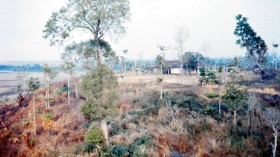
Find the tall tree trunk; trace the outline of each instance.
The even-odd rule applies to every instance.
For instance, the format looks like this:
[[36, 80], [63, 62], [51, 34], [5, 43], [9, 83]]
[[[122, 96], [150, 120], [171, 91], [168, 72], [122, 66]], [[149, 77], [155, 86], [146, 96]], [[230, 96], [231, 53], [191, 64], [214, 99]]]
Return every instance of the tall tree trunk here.
[[161, 64], [161, 75], [160, 73], [161, 77], [160, 88], [160, 99], [164, 98], [163, 97], [163, 84], [162, 86], [163, 79], [162, 74], [163, 76], [163, 68]]
[[75, 95], [76, 99], [78, 99], [79, 93], [78, 89], [79, 87], [78, 86], [79, 82], [78, 78], [75, 78], [72, 74], [71, 76], [71, 77], [74, 82], [74, 84], [75, 88], [74, 86], [75, 90]]
[[107, 147], [109, 142], [108, 135], [108, 128], [107, 124], [105, 120], [102, 120], [101, 125], [101, 129], [103, 134], [105, 138], [106, 143]]
[[22, 102], [24, 97], [21, 91], [20, 93], [19, 91], [18, 95], [17, 99], [18, 97], [18, 104], [21, 108], [22, 106]]
[[219, 84], [219, 116], [221, 119], [221, 102], [220, 89], [221, 88]]
[[249, 124], [247, 134], [249, 137], [251, 135], [252, 125], [252, 111], [249, 111]]
[[78, 94], [79, 96], [78, 91], [78, 84], [79, 83], [75, 82], [75, 96], [76, 98], [74, 99], [78, 99]]
[[49, 107], [49, 95], [50, 91], [49, 93], [50, 89], [50, 85], [48, 81], [47, 84], [47, 88], [45, 96], [46, 98], [45, 97], [46, 101], [46, 109], [50, 108]]
[[273, 157], [276, 157], [277, 146], [278, 132], [278, 127], [277, 129], [276, 124], [274, 124], [273, 127], [274, 135], [273, 133], [274, 137], [274, 144], [271, 144], [273, 148]]
[[249, 50], [251, 49], [248, 48], [248, 45], [246, 48], [249, 53], [257, 66], [259, 69], [260, 70], [262, 79], [265, 79], [266, 74], [264, 70], [262, 69], [260, 64], [259, 63], [257, 57], [253, 54], [255, 53], [251, 53], [253, 52]]
[[233, 122], [234, 128], [236, 128], [237, 120], [237, 111], [236, 110], [232, 111], [234, 112], [234, 117]]
[[100, 36], [101, 31], [100, 28], [101, 20], [99, 19], [97, 19], [97, 23], [94, 34], [93, 33], [94, 37], [96, 46], [97, 54], [97, 66], [101, 66], [102, 63], [101, 52], [99, 45], [99, 41], [100, 39], [103, 35]]
[[183, 63], [182, 59], [182, 55], [181, 53], [180, 64], [180, 75], [181, 83], [181, 87], [183, 84], [183, 65], [182, 61]]
[[161, 88], [160, 91], [160, 99], [164, 98], [163, 97], [163, 91], [162, 80], [160, 83]]
[[124, 64], [124, 68], [125, 72], [124, 72], [126, 75], [126, 61]]
[[[99, 44], [97, 43], [96, 48], [97, 48], [97, 66], [100, 66], [102, 64], [102, 60], [101, 60], [101, 51], [99, 47]], [[98, 42], [98, 41], [97, 41]]]
[[33, 96], [33, 102], [32, 100], [33, 106], [33, 115], [34, 127], [34, 131], [33, 129], [34, 132], [35, 137], [36, 135], [36, 113], [35, 100], [35, 94], [33, 93], [32, 92]]
[[48, 102], [47, 89], [45, 93], [46, 105], [46, 109], [48, 109]]
[[67, 93], [68, 105], [70, 105], [70, 78], [68, 76], [68, 87], [67, 85], [68, 89], [67, 87]]
[[48, 82], [48, 88], [47, 101], [47, 110], [49, 107], [50, 95], [49, 97], [50, 93], [50, 82]]

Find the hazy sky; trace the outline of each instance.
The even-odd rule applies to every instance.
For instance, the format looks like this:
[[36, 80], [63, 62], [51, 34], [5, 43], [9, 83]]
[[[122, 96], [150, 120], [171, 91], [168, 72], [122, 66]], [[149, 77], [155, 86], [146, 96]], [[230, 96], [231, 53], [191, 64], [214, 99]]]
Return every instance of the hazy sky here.
[[[253, 28], [266, 42], [269, 47], [269, 51], [272, 50], [271, 44], [275, 42], [280, 43], [280, 15], [279, 11], [280, 5], [280, 0], [130, 0], [131, 6], [131, 20], [127, 24], [127, 34], [116, 43], [114, 43], [108, 38], [115, 51], [120, 52], [124, 49], [128, 49], [127, 57], [131, 59], [154, 59], [159, 51], [156, 45], [165, 45], [169, 47], [167, 54], [167, 58], [174, 59], [178, 57], [175, 47], [174, 37], [175, 31], [179, 26], [184, 25], [189, 29], [190, 36], [185, 45], [185, 51], [201, 51], [203, 43], [209, 44], [210, 48], [206, 55], [213, 57], [225, 57], [245, 54], [245, 49], [241, 49], [235, 43], [236, 37], [232, 34], [236, 25], [235, 16], [240, 13], [249, 18], [249, 23]], [[67, 0], [1, 0], [0, 11], [0, 61], [31, 60], [59, 60], [63, 49], [49, 46], [49, 41], [42, 38], [42, 31], [46, 22], [49, 18], [52, 12], [57, 11]]]

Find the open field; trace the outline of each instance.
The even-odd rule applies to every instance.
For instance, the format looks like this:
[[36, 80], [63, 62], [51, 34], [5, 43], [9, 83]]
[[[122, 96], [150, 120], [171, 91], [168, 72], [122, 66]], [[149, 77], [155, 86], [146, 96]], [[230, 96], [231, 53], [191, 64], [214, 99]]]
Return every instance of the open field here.
[[[166, 75], [168, 74], [163, 75], [163, 91], [175, 89], [176, 90], [190, 88], [194, 88], [194, 90], [202, 89], [202, 88], [206, 89], [212, 88], [216, 89], [219, 88], [215, 85], [199, 86], [199, 76], [194, 73], [191, 75], [183, 75], [182, 80], [182, 85], [181, 83], [181, 79], [180, 75]], [[127, 72], [123, 78], [120, 77], [118, 78], [119, 86], [129, 87], [138, 86], [147, 88], [152, 89], [159, 90], [159, 83], [157, 83], [157, 79], [161, 75], [151, 74], [142, 74], [136, 75], [135, 73]], [[15, 95], [17, 82], [16, 78], [17, 74], [16, 72], [9, 72], [7, 73], [0, 73], [0, 96], [11, 96]], [[276, 94], [280, 93], [270, 88], [270, 86], [264, 87], [260, 84], [259, 86], [254, 86], [250, 87], [250, 91], [254, 91], [258, 93]], [[256, 80], [260, 79], [260, 76], [256, 75], [251, 72], [244, 71], [240, 74], [245, 81], [252, 80], [256, 79]], [[27, 81], [31, 77], [38, 77], [41, 82], [41, 87], [45, 86], [44, 85], [44, 74], [41, 72], [29, 72], [26, 78]], [[223, 83], [230, 81], [230, 76], [229, 78], [230, 73], [224, 72], [222, 73], [217, 73], [217, 78], [224, 81]], [[55, 83], [67, 80], [68, 74], [61, 72], [55, 77], [54, 81]], [[77, 76], [82, 76], [84, 73], [78, 73]], [[265, 88], [265, 90], [261, 89], [263, 87]]]
[[[137, 75], [129, 73], [127, 74], [126, 74], [124, 78], [119, 78], [118, 81], [120, 85], [140, 85], [142, 84], [149, 85], [149, 88], [155, 88], [160, 85], [157, 82], [157, 78], [161, 76], [160, 75], [150, 74], [145, 74]], [[197, 86], [199, 82], [199, 77], [196, 75], [186, 75], [182, 76], [182, 86], [181, 84], [181, 80], [180, 75], [163, 75], [163, 86], [168, 88], [172, 88], [172, 86], [175, 86], [179, 87], [184, 86]]]
[[[17, 76], [17, 72], [9, 72], [5, 73], [0, 73], [0, 95], [1, 97], [4, 96], [14, 97], [16, 93], [16, 87], [18, 82], [16, 78]], [[40, 85], [41, 87], [44, 86], [44, 76], [43, 72], [29, 72], [25, 80], [25, 88], [27, 91], [27, 83], [26, 83], [29, 78], [34, 77], [36, 78], [37, 76], [40, 80]], [[59, 82], [65, 80], [67, 80], [68, 76], [69, 75], [62, 72], [61, 72], [59, 73], [58, 73], [54, 80], [54, 82]]]

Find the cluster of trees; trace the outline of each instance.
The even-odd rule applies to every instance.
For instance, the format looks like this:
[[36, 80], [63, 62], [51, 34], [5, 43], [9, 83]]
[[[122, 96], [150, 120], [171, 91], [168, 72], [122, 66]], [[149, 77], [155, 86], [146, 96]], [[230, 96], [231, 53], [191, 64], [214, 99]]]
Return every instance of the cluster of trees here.
[[[220, 92], [219, 90], [219, 95], [222, 100], [226, 103], [233, 113], [233, 129], [235, 138], [240, 138], [237, 136], [242, 136], [240, 135], [239, 135], [237, 123], [239, 114], [243, 114], [245, 113], [248, 120], [247, 127], [248, 125], [247, 132], [247, 136], [251, 136], [254, 130], [253, 129], [255, 124], [252, 123], [254, 123], [254, 119], [258, 118], [262, 118], [264, 121], [266, 126], [271, 128], [273, 132], [274, 141], [269, 144], [272, 146], [272, 153], [273, 157], [276, 157], [277, 147], [279, 134], [280, 124], [280, 111], [278, 108], [270, 107], [266, 106], [266, 107], [262, 106], [261, 104], [254, 93], [249, 93], [246, 88], [245, 88], [241, 86], [237, 83], [237, 78], [235, 72], [232, 72], [230, 75], [231, 80], [230, 81], [226, 83], [226, 91], [224, 95], [220, 96]], [[238, 65], [237, 59], [234, 59], [232, 63], [234, 65]], [[219, 101], [219, 114], [221, 114], [220, 103]]]

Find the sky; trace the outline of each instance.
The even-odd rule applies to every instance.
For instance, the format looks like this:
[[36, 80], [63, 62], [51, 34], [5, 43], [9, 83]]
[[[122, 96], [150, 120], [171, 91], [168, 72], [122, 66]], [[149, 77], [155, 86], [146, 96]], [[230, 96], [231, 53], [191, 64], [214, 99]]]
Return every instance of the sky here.
[[[252, 27], [266, 42], [269, 48], [269, 52], [273, 51], [272, 43], [280, 43], [280, 16], [279, 12], [280, 4], [280, 0], [130, 0], [131, 10], [131, 14], [130, 21], [126, 23], [128, 33], [117, 41], [113, 41], [106, 35], [105, 40], [109, 41], [115, 51], [122, 55], [122, 50], [127, 49], [128, 53], [125, 57], [129, 59], [154, 59], [159, 52], [158, 45], [162, 45], [167, 46], [166, 59], [178, 59], [178, 51], [175, 49], [176, 43], [174, 39], [176, 29], [181, 26], [185, 26], [189, 31], [189, 37], [184, 45], [184, 51], [192, 51], [201, 52], [203, 45], [209, 45], [205, 56], [212, 57], [231, 57], [244, 55], [246, 51], [235, 44], [236, 38], [233, 33], [236, 25], [235, 16], [240, 13], [249, 19], [249, 23]], [[48, 61], [59, 60], [63, 49], [55, 46], [49, 46], [49, 41], [42, 37], [42, 32], [45, 24], [53, 12], [57, 11], [65, 4], [66, 0], [1, 0], [0, 11], [0, 61]]]

